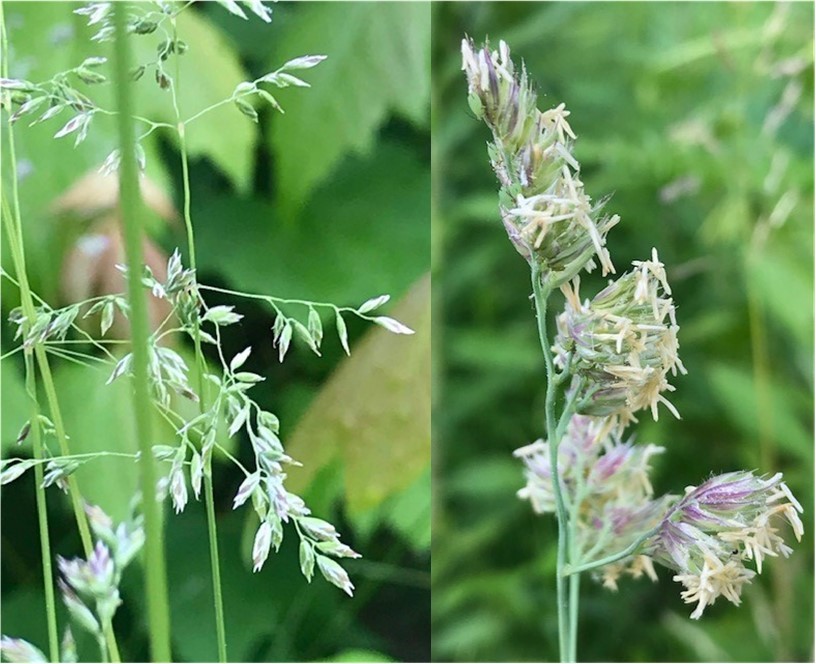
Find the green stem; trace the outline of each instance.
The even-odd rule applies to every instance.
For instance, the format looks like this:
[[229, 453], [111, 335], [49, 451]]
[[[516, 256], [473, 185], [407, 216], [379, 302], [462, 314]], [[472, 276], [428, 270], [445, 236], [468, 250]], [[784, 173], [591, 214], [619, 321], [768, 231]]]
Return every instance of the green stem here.
[[583, 572], [614, 563], [635, 553], [645, 541], [654, 536], [659, 531], [659, 525], [639, 537], [624, 549], [616, 553], [594, 561], [577, 565], [570, 564], [564, 568], [563, 573], [566, 576], [577, 575]]
[[[568, 661], [577, 662], [577, 640], [580, 594], [580, 574], [569, 575], [570, 610], [569, 619], [569, 630]], [[578, 531], [574, 524], [578, 523], [580, 508], [587, 495], [587, 490], [583, 476], [578, 475], [570, 516], [569, 551], [569, 563], [573, 564], [578, 560], [579, 554]], [[575, 399], [571, 397], [562, 417], [572, 417], [570, 412], [574, 405]], [[581, 390], [581, 383], [574, 392], [573, 396]]]
[[[108, 662], [109, 660], [105, 639], [101, 636], [97, 641], [100, 652], [100, 662]], [[107, 624], [103, 627], [106, 631], [109, 629], [109, 625]]]
[[227, 662], [225, 626], [218, 548], [212, 479], [211, 472], [205, 474], [204, 480], [208, 527], [208, 531], [215, 609], [219, 662]]
[[[213, 587], [217, 642], [219, 662], [227, 662], [226, 634], [217, 535], [217, 528], [211, 467], [204, 474], [205, 499], [207, 516], [212, 583]], [[184, 193], [184, 216], [188, 247], [190, 266], [197, 273], [197, 265], [194, 235], [191, 213], [191, 192], [188, 155], [187, 151], [185, 123], [181, 122], [177, 96], [180, 75], [179, 68], [179, 56], [176, 54], [176, 76], [172, 88], [181, 156]], [[204, 379], [205, 369], [205, 359], [202, 351], [199, 318], [195, 317], [193, 335], [196, 360], [196, 375], [198, 387], [200, 411], [203, 415], [207, 408], [207, 385]], [[173, 17], [173, 34], [176, 39], [176, 21]]]
[[[40, 539], [46, 610], [50, 661], [59, 662], [59, 644], [57, 624], [51, 549], [47, 517], [47, 508], [45, 490], [42, 486], [44, 475], [42, 466], [38, 463], [34, 469], [37, 510]], [[43, 459], [43, 449], [39, 419], [40, 414], [36, 391], [36, 382], [34, 360], [31, 351], [27, 350], [25, 354], [25, 365], [26, 389], [31, 401], [31, 418], [30, 422], [34, 457], [38, 462]]]
[[[570, 595], [569, 635], [568, 662], [577, 662], [577, 650], [578, 610], [580, 598], [580, 574], [575, 573], [569, 577]], [[570, 557], [574, 555], [572, 547]]]
[[[580, 600], [580, 574], [574, 574], [569, 577], [569, 593], [570, 597], [568, 661], [573, 662], [577, 661], [577, 641], [579, 604]], [[586, 495], [583, 478], [579, 476], [570, 512], [569, 545], [569, 563], [573, 564], [577, 561], [579, 553], [578, 548], [578, 531], [574, 524], [578, 523], [580, 508]], [[584, 379], [580, 378], [570, 393], [558, 423], [555, 440], [561, 441], [572, 416], [575, 412], [578, 395], [583, 391]]]
[[570, 641], [568, 617], [570, 613], [570, 598], [567, 593], [566, 582], [563, 571], [567, 561], [567, 547], [569, 539], [569, 522], [558, 473], [557, 453], [558, 443], [554, 411], [556, 394], [555, 375], [551, 350], [547, 332], [547, 302], [550, 292], [549, 288], [542, 288], [541, 271], [535, 264], [532, 269], [532, 280], [538, 327], [539, 338], [545, 361], [547, 376], [547, 385], [545, 405], [546, 429], [549, 446], [553, 490], [555, 497], [558, 528], [557, 563], [557, 574], [556, 578], [560, 661], [568, 661], [568, 645]]
[[170, 662], [170, 626], [161, 516], [156, 498], [156, 474], [152, 452], [152, 412], [148, 381], [149, 328], [146, 297], [139, 278], [143, 262], [142, 247], [142, 210], [135, 156], [135, 135], [131, 115], [131, 86], [129, 78], [130, 52], [126, 22], [126, 7], [120, 3], [114, 3], [115, 42], [114, 47], [114, 84], [119, 114], [117, 120], [122, 158], [119, 169], [121, 216], [129, 274], [128, 283], [133, 363], [133, 399], [135, 411], [137, 436], [141, 452], [140, 463], [140, 477], [145, 522], [146, 580], [147, 612], [151, 658], [157, 662]]

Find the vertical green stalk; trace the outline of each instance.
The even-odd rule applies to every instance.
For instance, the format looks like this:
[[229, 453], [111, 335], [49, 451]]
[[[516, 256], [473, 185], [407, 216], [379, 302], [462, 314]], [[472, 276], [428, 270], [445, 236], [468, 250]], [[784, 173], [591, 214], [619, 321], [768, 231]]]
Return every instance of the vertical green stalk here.
[[[212, 582], [213, 588], [219, 663], [227, 662], [227, 653], [223, 601], [221, 582], [212, 476], [211, 471], [204, 474], [205, 501], [206, 505]], [[184, 194], [184, 217], [188, 247], [190, 266], [197, 273], [197, 265], [194, 235], [191, 213], [191, 191], [185, 125], [181, 120], [177, 96], [180, 76], [179, 67], [179, 54], [176, 53], [176, 74], [172, 89], [181, 157]], [[204, 379], [205, 361], [202, 350], [199, 321], [197, 317], [194, 322], [193, 336], [196, 360], [196, 375], [200, 409], [202, 414], [208, 409], [207, 384]], [[173, 35], [176, 40], [176, 21], [173, 17]]]
[[556, 501], [556, 514], [558, 526], [557, 567], [556, 573], [560, 660], [564, 662], [569, 661], [570, 625], [570, 597], [567, 593], [564, 569], [567, 563], [567, 546], [570, 539], [569, 533], [570, 525], [558, 474], [556, 424], [554, 413], [556, 393], [555, 375], [551, 350], [547, 332], [547, 302], [551, 289], [542, 287], [540, 268], [535, 264], [532, 268], [532, 280], [540, 343], [545, 361], [547, 376], [547, 384], [545, 405], [546, 429], [549, 448], [553, 489]]
[[[212, 476], [211, 472], [205, 472], [204, 477], [205, 499], [206, 504], [212, 581], [213, 587], [219, 662], [227, 662], [226, 640], [223, 603], [220, 572]], [[196, 270], [195, 248], [192, 222], [190, 212], [190, 192], [188, 158], [183, 124], [179, 123], [178, 127], [180, 142], [184, 187], [184, 215], [187, 234], [191, 269]], [[193, 334], [196, 359], [196, 377], [199, 396], [200, 411], [203, 415], [207, 408], [207, 385], [204, 379], [204, 370], [205, 362], [202, 350], [199, 323], [195, 318]]]
[[145, 522], [146, 578], [146, 593], [151, 657], [154, 662], [171, 662], [169, 614], [161, 516], [156, 498], [156, 474], [152, 452], [152, 407], [148, 382], [149, 330], [146, 298], [140, 277], [143, 262], [142, 249], [142, 207], [135, 156], [135, 136], [131, 114], [132, 104], [129, 72], [130, 54], [126, 22], [126, 7], [121, 3], [114, 3], [115, 42], [114, 47], [114, 83], [118, 112], [117, 119], [121, 158], [119, 170], [121, 216], [128, 269], [128, 294], [132, 340], [133, 394], [137, 433], [140, 449], [140, 478]]
[[[445, 156], [443, 149], [437, 141], [431, 141], [431, 273], [436, 295], [431, 299], [432, 320], [436, 322], [431, 328], [431, 352], [432, 362], [431, 385], [431, 407], [433, 413], [442, 402], [442, 395], [445, 385], [445, 369], [443, 348], [445, 325], [445, 311], [442, 305], [443, 300], [442, 273], [445, 256], [445, 226], [443, 219]], [[432, 415], [431, 420], [432, 432], [431, 441], [434, 463], [431, 464], [432, 486], [442, 487], [444, 475], [444, 446], [440, 444], [438, 421]], [[438, 83], [435, 78], [432, 82], [431, 115], [431, 136], [439, 135], [439, 124], [440, 92]], [[441, 523], [442, 502], [439, 498], [444, 492], [433, 490], [431, 496], [432, 523]]]
[[[58, 662], [60, 657], [56, 612], [53, 571], [51, 562], [52, 558], [48, 526], [45, 490], [42, 486], [44, 477], [42, 465], [38, 463], [34, 469], [37, 510], [43, 572], [49, 649], [49, 657], [52, 662]], [[37, 401], [35, 369], [33, 356], [30, 349], [25, 349], [25, 376], [26, 390], [31, 401], [31, 418], [30, 423], [34, 458], [39, 461], [43, 458], [43, 450], [39, 417], [39, 405]]]
[[[569, 575], [569, 627], [568, 662], [577, 662], [577, 643], [578, 619], [580, 596], [580, 572]], [[580, 505], [585, 495], [583, 486], [578, 486], [570, 515], [569, 561], [572, 566], [578, 563], [578, 553], [577, 530], [573, 525], [577, 522]]]
[[[43, 480], [43, 473], [42, 466], [38, 463], [34, 468], [36, 498], [43, 576], [50, 661], [59, 662], [59, 645], [57, 628], [53, 573], [51, 561], [51, 550], [47, 516], [47, 508], [45, 492], [42, 486]], [[25, 378], [26, 390], [31, 401], [31, 416], [30, 423], [34, 458], [38, 461], [43, 458], [41, 434], [39, 423], [39, 406], [37, 402], [33, 359], [30, 349], [25, 350]]]
[[[227, 662], [227, 654], [223, 599], [220, 570], [212, 476], [212, 472], [204, 472], [205, 499], [207, 516], [211, 571], [213, 589], [219, 662]], [[184, 214], [191, 268], [197, 271], [194, 237], [190, 208], [191, 197], [188, 159], [184, 125], [179, 123], [178, 127], [180, 142], [184, 187]], [[200, 411], [202, 415], [208, 409], [207, 384], [204, 379], [205, 361], [202, 350], [199, 321], [196, 317], [194, 324], [193, 335], [196, 359], [196, 377], [199, 396]]]

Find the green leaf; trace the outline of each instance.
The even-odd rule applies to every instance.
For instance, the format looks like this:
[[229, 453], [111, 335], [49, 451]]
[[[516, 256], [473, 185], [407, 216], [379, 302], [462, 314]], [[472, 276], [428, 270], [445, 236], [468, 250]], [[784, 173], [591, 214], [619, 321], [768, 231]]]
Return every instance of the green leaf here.
[[430, 87], [430, 3], [354, 3], [318, 3], [302, 6], [276, 45], [269, 69], [273, 70], [292, 57], [313, 54], [326, 54], [327, 60], [306, 73], [311, 89], [285, 89], [276, 92], [276, 98], [287, 114], [275, 117], [269, 138], [276, 157], [278, 198], [287, 217], [301, 206], [315, 186], [330, 174], [345, 153], [368, 151], [378, 129], [393, 111], [419, 125], [426, 126]]
[[[125, 379], [106, 386], [107, 371], [75, 365], [64, 365], [55, 372], [55, 382], [72, 454], [106, 451], [134, 454], [138, 449], [129, 384]], [[117, 521], [127, 517], [129, 504], [138, 487], [138, 468], [135, 460], [120, 458], [101, 458], [89, 462], [75, 472], [84, 499], [101, 507]]]
[[385, 506], [385, 521], [417, 552], [429, 549], [431, 544], [431, 521], [432, 499], [431, 474], [429, 466], [416, 482], [402, 492], [394, 496]]
[[352, 514], [368, 510], [410, 486], [430, 464], [430, 277], [424, 275], [391, 313], [417, 331], [413, 336], [394, 335], [378, 328], [371, 329], [357, 347], [352, 343], [352, 356], [344, 360], [314, 400], [287, 442], [287, 452], [303, 463], [303, 468], [291, 468], [287, 489], [296, 493], [305, 489], [324, 465], [337, 453], [342, 458], [348, 507]]
[[[348, 158], [336, 179], [322, 187], [307, 208], [307, 212], [299, 226], [283, 227], [274, 207], [259, 199], [240, 200], [230, 197], [200, 197], [193, 201], [201, 272], [217, 272], [236, 289], [323, 301], [355, 304], [381, 292], [402, 293], [428, 267], [430, 258], [430, 237], [428, 215], [430, 176], [428, 169], [409, 149], [389, 141], [382, 143], [368, 159]], [[229, 219], [229, 233], [224, 232], [224, 219]], [[328, 335], [324, 343], [334, 342]]]

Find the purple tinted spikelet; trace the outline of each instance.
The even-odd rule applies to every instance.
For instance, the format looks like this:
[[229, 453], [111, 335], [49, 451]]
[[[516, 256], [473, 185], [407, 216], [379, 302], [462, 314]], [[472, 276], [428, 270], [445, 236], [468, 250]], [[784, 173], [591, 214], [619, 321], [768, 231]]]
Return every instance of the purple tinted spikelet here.
[[[666, 511], [671, 497], [654, 499], [652, 486], [649, 479], [650, 459], [664, 450], [656, 445], [636, 445], [631, 442], [623, 442], [612, 434], [609, 420], [576, 415], [571, 418], [566, 433], [558, 445], [558, 473], [562, 483], [562, 490], [571, 504], [579, 501], [577, 522], [573, 526], [579, 551], [597, 558], [617, 552], [656, 526]], [[555, 498], [553, 491], [548, 443], [540, 440], [513, 453], [524, 461], [527, 485], [518, 492], [519, 497], [530, 501], [535, 513], [555, 512]], [[597, 576], [608, 588], [615, 589], [617, 579], [624, 571], [635, 577], [644, 573], [655, 579], [650, 559], [643, 556], [631, 556], [601, 568]]]
[[4, 636], [0, 639], [0, 653], [6, 662], [23, 663], [44, 663], [49, 661], [41, 651], [30, 643], [22, 639], [17, 639]]
[[[687, 588], [681, 595], [687, 603], [698, 603], [691, 618], [700, 618], [706, 606], [711, 605], [721, 595], [736, 605], [740, 603], [742, 587], [761, 571], [764, 557], [789, 556], [792, 551], [779, 534], [778, 524], [787, 520], [798, 542], [803, 534], [803, 525], [799, 516], [803, 509], [783, 481], [781, 472], [767, 479], [744, 470], [716, 475], [697, 487], [688, 487], [685, 495], [664, 516], [657, 534], [648, 545], [649, 554], [658, 562], [678, 573], [673, 578]], [[745, 560], [755, 562], [756, 572], [746, 567]]]

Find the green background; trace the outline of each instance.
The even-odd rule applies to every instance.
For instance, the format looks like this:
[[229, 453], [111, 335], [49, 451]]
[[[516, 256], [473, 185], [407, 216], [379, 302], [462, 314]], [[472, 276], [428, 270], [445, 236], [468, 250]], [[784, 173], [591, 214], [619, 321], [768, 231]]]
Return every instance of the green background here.
[[[595, 200], [614, 192], [606, 210], [622, 217], [607, 243], [619, 273], [657, 247], [672, 285], [680, 328], [680, 353], [689, 374], [676, 379], [672, 400], [684, 418], [677, 422], [665, 409], [655, 424], [646, 412], [635, 430], [639, 441], [664, 445], [667, 451], [653, 463], [656, 492], [679, 492], [713, 473], [741, 468], [782, 472], [804, 507], [805, 537], [789, 560], [771, 559], [761, 578], [746, 589], [740, 609], [721, 599], [696, 623], [667, 570], [658, 568], [659, 582], [625, 580], [616, 595], [589, 581], [583, 583], [578, 655], [582, 661], [813, 661], [813, 643], [813, 10], [811, 4], [733, 3], [437, 3], [433, 7], [434, 339], [435, 389], [434, 393], [433, 654], [439, 661], [552, 661], [557, 657], [555, 599], [555, 524], [551, 515], [537, 517], [514, 494], [523, 484], [522, 469], [510, 452], [542, 435], [544, 369], [535, 331], [527, 266], [507, 241], [497, 213], [497, 187], [485, 150], [490, 131], [469, 112], [459, 50], [462, 35], [507, 41], [515, 58], [524, 58], [544, 109], [565, 102], [578, 139], [575, 147], [587, 193]], [[778, 127], [763, 127], [786, 92], [793, 101]], [[597, 273], [581, 279], [585, 297], [604, 283]]]
[[[384, 292], [393, 296], [385, 311], [417, 329], [413, 337], [397, 337], [354, 320], [348, 322], [353, 357], [346, 362], [338, 340], [327, 332], [321, 359], [296, 343], [282, 366], [271, 343], [272, 311], [252, 302], [212, 297], [209, 304], [235, 304], [245, 320], [226, 331], [224, 353], [230, 357], [251, 344], [255, 349], [246, 367], [268, 378], [252, 392], [260, 403], [280, 416], [284, 443], [305, 468], [290, 479], [318, 515], [334, 521], [346, 542], [365, 556], [346, 565], [358, 591], [351, 600], [319, 577], [309, 586], [299, 574], [295, 533], [289, 530], [280, 554], [271, 556], [261, 574], [251, 574], [252, 510], [230, 511], [242, 474], [222, 459], [213, 468], [230, 661], [427, 659], [430, 655], [430, 436], [428, 415], [430, 356], [430, 148], [430, 8], [428, 4], [309, 3], [272, 5], [272, 24], [237, 18], [214, 2], [196, 3], [179, 17], [179, 35], [190, 47], [181, 58], [180, 103], [184, 117], [231, 95], [238, 82], [255, 79], [302, 55], [325, 54], [329, 59], [302, 75], [313, 87], [275, 91], [285, 115], [259, 104], [257, 126], [230, 104], [189, 125], [193, 215], [201, 282], [227, 288], [355, 306]], [[58, 303], [62, 258], [81, 232], [74, 219], [55, 219], [48, 207], [59, 194], [102, 161], [117, 143], [110, 119], [95, 117], [87, 140], [74, 150], [72, 138], [52, 139], [68, 115], [34, 127], [16, 124], [22, 213], [32, 286], [51, 303]], [[216, 652], [204, 505], [192, 502], [181, 516], [165, 512], [174, 658], [178, 661], [212, 661]], [[2, 489], [2, 620], [4, 633], [29, 639], [45, 649], [44, 607], [32, 483], [26, 478]], [[71, 13], [80, 4], [6, 2], [4, 8], [11, 41], [10, 75], [41, 82], [93, 55], [108, 55], [109, 44], [92, 44], [85, 18]], [[109, 372], [52, 361], [74, 451], [136, 450], [127, 385], [103, 386]], [[136, 466], [123, 461], [101, 461], [78, 474], [84, 494], [121, 519], [136, 485]], [[141, 570], [135, 565], [123, 578], [123, 600], [115, 625], [125, 660], [142, 662], [147, 656]], [[146, 143], [147, 173], [182, 208], [180, 154], [172, 134], [158, 131]], [[2, 361], [2, 446], [7, 456], [27, 415], [19, 354]], [[49, 507], [53, 551], [64, 556], [79, 554], [79, 543], [65, 499], [51, 489]], [[173, 121], [170, 97], [147, 73], [136, 85], [138, 112], [154, 120]], [[151, 237], [165, 254], [187, 245], [181, 222], [166, 225], [153, 219]], [[154, 60], [159, 34], [133, 38], [139, 62]], [[103, 84], [87, 91], [103, 108], [113, 108], [111, 87]], [[16, 289], [3, 282], [3, 319], [19, 299]], [[238, 439], [234, 452], [244, 461], [251, 459], [248, 441]], [[94, 644], [80, 640], [80, 656], [96, 658]], [[14, 346], [7, 326], [1, 343], [4, 353]], [[191, 352], [187, 340], [178, 342], [189, 363]], [[12, 271], [4, 241], [3, 266]]]

